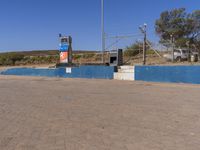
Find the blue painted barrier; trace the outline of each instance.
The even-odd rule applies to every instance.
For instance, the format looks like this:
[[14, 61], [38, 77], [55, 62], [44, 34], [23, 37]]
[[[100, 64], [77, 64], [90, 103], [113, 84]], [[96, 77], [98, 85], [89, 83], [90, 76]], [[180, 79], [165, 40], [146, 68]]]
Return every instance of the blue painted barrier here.
[[71, 73], [66, 73], [66, 68], [45, 69], [35, 68], [14, 68], [8, 69], [0, 73], [2, 75], [10, 75], [29, 76], [39, 76], [54, 77], [73, 78], [86, 78], [105, 79], [113, 79], [113, 76], [115, 68], [111, 66], [81, 66], [79, 67], [72, 67], [71, 69]]
[[147, 81], [158, 82], [166, 82], [183, 83], [187, 83], [200, 84], [200, 66], [135, 66], [135, 80]]

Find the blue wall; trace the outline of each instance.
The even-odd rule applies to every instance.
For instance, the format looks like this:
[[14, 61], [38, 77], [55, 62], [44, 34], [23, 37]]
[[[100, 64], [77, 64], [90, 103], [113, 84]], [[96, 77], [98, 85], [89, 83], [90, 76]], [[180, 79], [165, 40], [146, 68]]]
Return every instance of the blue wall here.
[[66, 68], [47, 69], [43, 69], [27, 68], [16, 68], [8, 69], [0, 73], [0, 74], [5, 75], [12, 75], [31, 76], [39, 76], [54, 77], [73, 78], [87, 78], [106, 79], [113, 79], [113, 76], [115, 68], [114, 67], [106, 66], [81, 66], [79, 67], [73, 67], [71, 73], [66, 73]]
[[147, 81], [158, 82], [167, 82], [184, 83], [189, 83], [200, 84], [200, 66], [135, 66], [135, 80]]

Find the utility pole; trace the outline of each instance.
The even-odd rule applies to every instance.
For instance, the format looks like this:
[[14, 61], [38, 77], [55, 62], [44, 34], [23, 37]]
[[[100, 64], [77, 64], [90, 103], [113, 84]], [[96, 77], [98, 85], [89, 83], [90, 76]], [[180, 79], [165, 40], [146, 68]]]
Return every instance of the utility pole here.
[[190, 41], [187, 41], [186, 43], [188, 50], [187, 49], [188, 53], [188, 59], [187, 57], [189, 63], [191, 60], [191, 56], [190, 45]]
[[68, 38], [69, 47], [68, 50], [69, 55], [68, 53], [68, 63], [71, 64], [72, 64], [72, 58], [73, 60], [72, 55], [72, 37], [70, 35]]
[[146, 33], [147, 24], [144, 24], [143, 27], [141, 25], [139, 28], [144, 35], [143, 48], [143, 65], [146, 65], [146, 58], [147, 44], [147, 31]]
[[146, 65], [146, 58], [147, 44], [147, 40], [146, 29], [146, 25], [143, 27], [145, 28], [144, 33], [144, 42], [143, 51], [144, 49], [143, 54], [143, 65]]
[[174, 35], [172, 34], [169, 36], [171, 37], [171, 41], [172, 51], [172, 62], [174, 62]]
[[101, 24], [102, 36], [101, 34], [102, 38], [102, 61], [103, 65], [105, 62], [104, 58], [105, 46], [105, 33], [104, 29], [105, 31], [104, 26], [104, 0], [101, 0]]

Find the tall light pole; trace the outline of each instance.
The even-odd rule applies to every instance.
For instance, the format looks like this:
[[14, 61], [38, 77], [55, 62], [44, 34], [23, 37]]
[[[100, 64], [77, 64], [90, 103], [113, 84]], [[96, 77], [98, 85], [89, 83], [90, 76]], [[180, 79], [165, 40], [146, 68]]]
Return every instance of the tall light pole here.
[[174, 34], [171, 34], [170, 37], [171, 37], [171, 41], [172, 51], [172, 62], [174, 62]]
[[101, 30], [102, 34], [101, 32], [102, 36], [101, 34], [102, 38], [102, 63], [105, 63], [104, 57], [105, 45], [105, 37], [104, 24], [104, 0], [101, 0], [101, 28], [102, 32]]
[[146, 58], [147, 44], [147, 33], [146, 28], [147, 30], [147, 24], [146, 23], [142, 26], [144, 27], [140, 26], [139, 28], [144, 35], [143, 49], [143, 65], [146, 65]]

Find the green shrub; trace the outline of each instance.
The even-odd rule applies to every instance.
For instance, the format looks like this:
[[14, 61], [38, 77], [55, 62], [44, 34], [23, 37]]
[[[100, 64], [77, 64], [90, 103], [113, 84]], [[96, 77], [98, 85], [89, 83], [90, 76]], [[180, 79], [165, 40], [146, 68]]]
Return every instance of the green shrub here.
[[141, 44], [142, 43], [135, 43], [130, 46], [126, 47], [125, 52], [124, 50], [124, 55], [129, 57], [136, 56], [138, 54], [139, 54], [141, 48], [142, 50]]
[[8, 53], [4, 54], [1, 54], [0, 57], [0, 65], [15, 65], [16, 60], [17, 61], [19, 61], [23, 60], [24, 56], [25, 55], [14, 53]]

